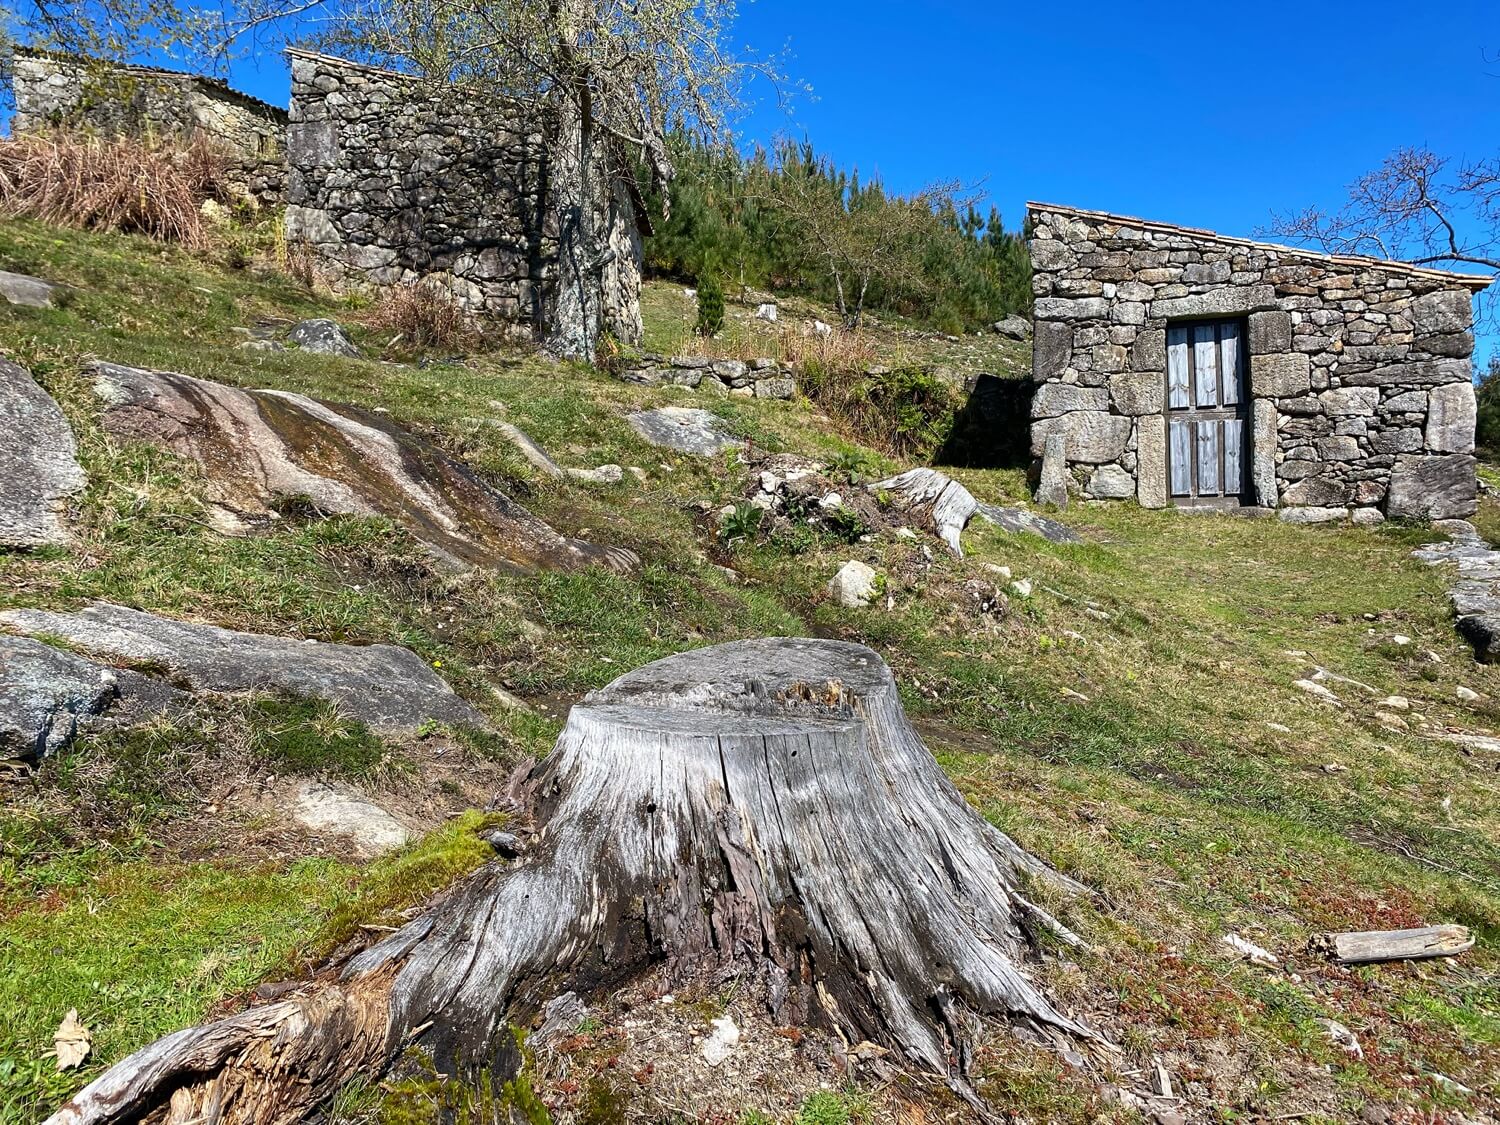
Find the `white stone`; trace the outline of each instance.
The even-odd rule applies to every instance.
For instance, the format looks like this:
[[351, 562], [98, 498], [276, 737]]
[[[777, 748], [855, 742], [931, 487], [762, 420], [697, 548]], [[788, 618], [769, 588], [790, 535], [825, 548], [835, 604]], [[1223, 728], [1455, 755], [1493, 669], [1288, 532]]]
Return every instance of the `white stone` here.
[[1009, 589], [1011, 593], [1021, 598], [1027, 598], [1031, 597], [1033, 590], [1033, 583], [1028, 579], [1018, 579], [1009, 583]]
[[1457, 698], [1461, 701], [1470, 703], [1479, 701], [1482, 698], [1480, 694], [1465, 686], [1460, 685], [1456, 687], [1455, 692]]
[[762, 303], [757, 307], [756, 314], [757, 319], [774, 323], [778, 321], [778, 306], [774, 303]]
[[760, 475], [760, 486], [761, 490], [767, 493], [776, 493], [782, 484], [782, 479], [775, 474], [769, 471], [763, 471]]
[[857, 608], [869, 605], [876, 595], [876, 572], [865, 563], [855, 560], [850, 560], [844, 564], [827, 585], [828, 591], [839, 605], [846, 608]]
[[297, 822], [309, 830], [348, 838], [360, 858], [374, 858], [404, 846], [412, 837], [409, 830], [384, 809], [358, 796], [317, 781], [305, 781], [299, 785], [292, 815]]
[[820, 499], [818, 503], [820, 508], [824, 511], [832, 511], [843, 507], [844, 503], [840, 493], [834, 492], [826, 495]]
[[1335, 706], [1342, 706], [1341, 701], [1333, 692], [1321, 684], [1305, 679], [1294, 680], [1293, 686], [1303, 691], [1317, 699]]
[[703, 1059], [712, 1067], [718, 1067], [726, 1060], [740, 1041], [740, 1033], [734, 1021], [728, 1015], [713, 1020], [711, 1025], [713, 1030], [705, 1040], [702, 1049]]

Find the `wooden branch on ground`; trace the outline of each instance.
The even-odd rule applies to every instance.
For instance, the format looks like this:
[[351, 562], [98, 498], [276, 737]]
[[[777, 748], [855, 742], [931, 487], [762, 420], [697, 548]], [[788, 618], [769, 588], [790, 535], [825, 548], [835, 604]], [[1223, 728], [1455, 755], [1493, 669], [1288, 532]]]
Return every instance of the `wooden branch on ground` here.
[[1344, 964], [1360, 964], [1399, 960], [1412, 960], [1458, 955], [1474, 946], [1474, 938], [1466, 927], [1450, 924], [1397, 931], [1377, 931], [1316, 935], [1310, 942], [1312, 949]]
[[1093, 1033], [1055, 1007], [1028, 978], [1022, 964], [1041, 932], [1073, 945], [1081, 939], [1023, 895], [1036, 882], [1075, 892], [1085, 889], [1031, 856], [969, 807], [912, 730], [888, 666], [868, 647], [832, 641], [769, 639], [723, 645], [673, 656], [626, 675], [574, 708], [553, 753], [528, 776], [521, 803], [537, 831], [519, 863], [494, 862], [454, 886], [412, 922], [322, 970], [315, 979], [236, 1015], [171, 1035], [117, 1063], [51, 1118], [49, 1125], [152, 1122], [284, 1125], [303, 1119], [354, 1074], [378, 1075], [408, 1042], [422, 1046], [450, 1074], [484, 1066], [508, 1078], [521, 1063], [513, 1034], [564, 993], [601, 994], [654, 968], [679, 983], [737, 981], [780, 1023], [830, 1027], [849, 1042], [873, 1041], [910, 1069], [941, 1075], [964, 1096], [978, 1100], [966, 1080], [978, 1017], [1000, 1017], [1090, 1039]]

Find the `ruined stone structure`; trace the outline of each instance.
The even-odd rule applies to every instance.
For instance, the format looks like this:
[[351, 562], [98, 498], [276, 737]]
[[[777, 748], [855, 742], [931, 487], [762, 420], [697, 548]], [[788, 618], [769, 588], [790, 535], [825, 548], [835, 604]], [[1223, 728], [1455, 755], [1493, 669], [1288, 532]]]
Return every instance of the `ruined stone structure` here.
[[[546, 290], [555, 270], [555, 233], [548, 204], [544, 122], [528, 121], [518, 109], [459, 101], [401, 74], [295, 49], [289, 51], [292, 75], [286, 229], [289, 241], [309, 247], [325, 277], [337, 287], [398, 284], [435, 277], [471, 312], [537, 325], [545, 321]], [[605, 265], [605, 324], [620, 340], [638, 341], [642, 211], [623, 182], [601, 199], [595, 221], [608, 224], [613, 259]]]
[[1059, 501], [1068, 493], [1103, 499], [1137, 499], [1144, 507], [1215, 505], [1275, 508], [1291, 522], [1461, 517], [1476, 508], [1475, 399], [1471, 376], [1473, 297], [1490, 280], [1368, 258], [1332, 256], [1104, 213], [1030, 203], [1035, 314], [1032, 450], [1043, 462], [1041, 499]]
[[11, 126], [14, 133], [38, 132], [54, 128], [76, 128], [107, 135], [152, 136], [177, 139], [208, 138], [227, 155], [230, 184], [239, 194], [263, 203], [279, 204], [284, 190], [286, 111], [234, 90], [221, 80], [154, 67], [110, 64], [29, 48], [15, 50], [13, 84], [16, 110]]

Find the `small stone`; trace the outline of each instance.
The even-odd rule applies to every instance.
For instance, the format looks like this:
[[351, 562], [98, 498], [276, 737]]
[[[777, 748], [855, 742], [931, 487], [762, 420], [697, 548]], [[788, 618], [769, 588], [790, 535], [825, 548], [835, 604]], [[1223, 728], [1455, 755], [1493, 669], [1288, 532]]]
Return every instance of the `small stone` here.
[[1460, 685], [1455, 688], [1456, 697], [1461, 701], [1470, 703], [1477, 702], [1483, 697], [1480, 694], [1465, 686]]
[[504, 858], [515, 858], [524, 850], [524, 846], [519, 837], [511, 833], [503, 831], [494, 831], [485, 838], [495, 852]]
[[733, 1020], [727, 1016], [714, 1019], [711, 1024], [712, 1031], [703, 1044], [702, 1053], [704, 1060], [712, 1067], [718, 1067], [726, 1060], [740, 1041], [740, 1032]]
[[776, 323], [779, 315], [778, 306], [774, 303], [767, 302], [758, 305], [756, 311], [756, 318], [767, 322]]
[[1321, 684], [1305, 679], [1294, 680], [1293, 686], [1303, 691], [1317, 699], [1335, 706], [1342, 706], [1341, 701], [1333, 692]]
[[1408, 698], [1400, 695], [1391, 695], [1377, 702], [1376, 706], [1390, 711], [1408, 711], [1411, 705]]
[[783, 482], [781, 478], [774, 473], [769, 471], [763, 471], [760, 475], [760, 487], [763, 492], [770, 493], [776, 493], [780, 488]]
[[876, 594], [876, 572], [864, 562], [852, 560], [845, 563], [829, 582], [827, 588], [838, 605], [847, 608], [858, 608], [870, 605]]
[[1009, 583], [1008, 589], [1011, 593], [1020, 598], [1028, 598], [1032, 596], [1033, 590], [1033, 583], [1028, 579], [1017, 579]]
[[818, 502], [820, 509], [826, 512], [837, 510], [844, 506], [844, 501], [839, 493], [833, 492], [822, 497]]

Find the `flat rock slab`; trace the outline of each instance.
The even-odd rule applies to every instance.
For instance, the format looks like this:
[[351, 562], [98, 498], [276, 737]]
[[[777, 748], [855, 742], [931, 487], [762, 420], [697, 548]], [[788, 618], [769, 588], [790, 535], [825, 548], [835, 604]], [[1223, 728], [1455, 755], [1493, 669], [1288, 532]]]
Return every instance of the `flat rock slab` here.
[[77, 460], [74, 437], [59, 407], [24, 368], [0, 358], [0, 547], [32, 547], [67, 544], [71, 538], [63, 518], [67, 498], [82, 490], [87, 480]]
[[0, 298], [12, 305], [42, 309], [52, 307], [53, 295], [60, 287], [36, 277], [0, 270]]
[[0, 634], [0, 757], [39, 759], [67, 747], [85, 725], [105, 717], [131, 719], [153, 714], [187, 697], [164, 684], [136, 673], [113, 669], [33, 639]]
[[1070, 528], [1060, 522], [1027, 510], [979, 503], [974, 514], [1009, 532], [1019, 534], [1035, 534], [1053, 543], [1074, 544], [1083, 542], [1082, 538]]
[[1430, 544], [1413, 551], [1413, 557], [1431, 566], [1448, 565], [1453, 567], [1455, 576], [1449, 588], [1449, 597], [1455, 613], [1457, 631], [1473, 646], [1477, 658], [1486, 663], [1500, 661], [1500, 551], [1492, 549], [1471, 524], [1461, 519], [1449, 519], [1438, 522], [1437, 527], [1451, 536], [1448, 542]]
[[117, 438], [146, 441], [198, 462], [203, 467], [209, 499], [222, 530], [243, 534], [273, 520], [276, 502], [295, 498], [320, 513], [386, 517], [406, 529], [441, 559], [459, 567], [479, 566], [516, 571], [543, 569], [576, 570], [593, 564], [627, 572], [639, 562], [631, 551], [567, 538], [464, 466], [380, 414], [352, 406], [325, 403], [296, 394], [272, 390], [245, 390], [177, 374], [96, 363], [90, 369], [104, 406], [103, 426]]
[[400, 848], [413, 839], [410, 830], [385, 809], [358, 795], [318, 781], [303, 781], [297, 789], [291, 814], [295, 822], [312, 831], [346, 838], [359, 858], [375, 858]]
[[740, 440], [728, 433], [724, 420], [711, 412], [700, 408], [664, 407], [630, 414], [627, 419], [634, 430], [646, 441], [657, 446], [700, 456], [711, 456], [740, 444]]
[[486, 726], [483, 716], [454, 693], [428, 665], [409, 650], [391, 645], [352, 646], [233, 631], [210, 625], [188, 623], [109, 604], [98, 604], [76, 613], [23, 609], [0, 612], [0, 626], [23, 634], [59, 637], [81, 650], [110, 660], [142, 662], [165, 668], [192, 690], [233, 694], [273, 691], [326, 700], [376, 730], [410, 731], [430, 721], [473, 727]]

